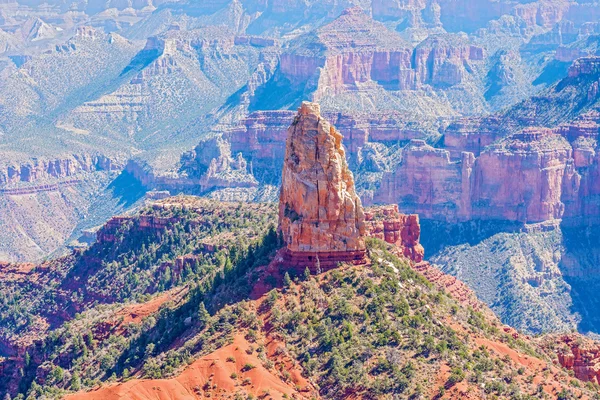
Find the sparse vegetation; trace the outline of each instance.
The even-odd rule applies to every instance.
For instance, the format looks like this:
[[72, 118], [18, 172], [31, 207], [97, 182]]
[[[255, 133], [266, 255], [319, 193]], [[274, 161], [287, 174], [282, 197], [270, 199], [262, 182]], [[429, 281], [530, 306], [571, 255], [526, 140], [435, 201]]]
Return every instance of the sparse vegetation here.
[[[262, 238], [253, 243], [240, 242], [202, 257], [202, 262], [187, 275], [155, 290], [159, 292], [172, 287], [188, 288], [178, 301], [166, 301], [159, 309], [139, 322], [99, 336], [94, 327], [115, 310], [111, 305], [94, 305], [49, 333], [44, 341], [43, 361], [39, 364], [32, 356], [23, 370], [21, 393], [28, 396], [60, 397], [66, 392], [92, 388], [100, 382], [124, 381], [136, 377], [155, 379], [175, 376], [196, 359], [231, 343], [235, 334], [241, 332], [249, 345], [239, 350], [260, 360], [260, 364], [246, 362], [228, 377], [243, 387], [252, 387], [252, 379], [245, 374], [261, 366], [278, 375], [283, 382], [293, 383], [291, 371], [281, 367], [279, 358], [288, 357], [296, 363], [304, 376], [318, 385], [322, 397], [341, 400], [351, 393], [374, 399], [447, 393], [464, 386], [501, 398], [520, 398], [538, 390], [529, 371], [520, 369], [509, 357], [501, 357], [483, 345], [474, 345], [473, 337], [507, 344], [523, 353], [543, 358], [542, 350], [502, 332], [484, 312], [464, 307], [433, 285], [390, 251], [389, 244], [373, 239], [366, 240], [372, 265], [366, 267], [342, 266], [316, 278], [292, 279], [303, 275], [297, 271], [281, 271], [283, 286], [272, 290], [255, 304], [247, 300], [257, 276], [257, 267], [268, 264], [282, 243], [275, 230], [264, 225]], [[185, 246], [197, 238], [192, 222], [203, 217], [192, 210], [177, 210], [178, 216], [189, 222], [173, 224], [173, 234], [165, 233], [151, 241], [122, 239], [102, 249], [109, 254], [117, 253], [111, 245], [123, 250], [125, 241], [137, 257], [115, 257], [123, 271], [135, 270], [150, 249], [169, 248], [159, 257], [150, 257], [150, 264], [190, 250]], [[267, 353], [264, 339], [267, 334], [285, 343]], [[147, 301], [152, 299], [147, 289], [156, 287], [151, 283], [131, 292]], [[63, 354], [71, 354], [68, 367], [58, 363]], [[48, 371], [43, 386], [36, 381], [41, 371]], [[214, 235], [231, 228], [210, 225]], [[568, 384], [570, 390], [586, 391], [586, 387]], [[124, 228], [135, 235], [135, 222]], [[447, 374], [435, 379], [443, 367], [448, 369]], [[227, 356], [225, 363], [236, 363], [235, 357]], [[184, 336], [186, 341], [173, 347]]]

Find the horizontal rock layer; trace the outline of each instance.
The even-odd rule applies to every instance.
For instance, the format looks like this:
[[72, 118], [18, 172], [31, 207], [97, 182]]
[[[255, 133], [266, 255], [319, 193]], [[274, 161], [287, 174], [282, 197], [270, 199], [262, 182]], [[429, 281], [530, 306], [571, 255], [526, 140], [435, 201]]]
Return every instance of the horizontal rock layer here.
[[120, 162], [101, 155], [81, 154], [74, 154], [63, 158], [49, 159], [40, 158], [22, 163], [7, 163], [2, 167], [0, 167], [0, 187], [8, 184], [31, 183], [43, 183], [59, 178], [65, 178], [72, 177], [82, 172], [86, 172], [118, 170], [122, 168]]
[[[582, 121], [577, 123], [552, 130], [543, 128], [529, 128], [503, 139], [480, 152], [481, 138], [477, 132], [470, 136], [468, 127], [464, 129], [465, 133], [456, 135], [461, 141], [452, 142], [451, 150], [434, 148], [419, 140], [413, 140], [403, 151], [402, 160], [390, 173], [385, 173], [380, 187], [374, 195], [375, 203], [397, 203], [406, 211], [420, 214], [424, 218], [451, 221], [484, 220], [500, 220], [530, 223], [563, 218], [576, 224], [600, 221], [600, 187], [596, 178], [600, 172], [600, 161], [597, 154], [595, 142], [598, 136], [598, 124], [592, 121]], [[459, 149], [463, 146], [476, 152], [462, 152], [457, 154]], [[454, 132], [459, 132], [465, 125], [460, 125]], [[494, 140], [484, 135], [484, 140]]]

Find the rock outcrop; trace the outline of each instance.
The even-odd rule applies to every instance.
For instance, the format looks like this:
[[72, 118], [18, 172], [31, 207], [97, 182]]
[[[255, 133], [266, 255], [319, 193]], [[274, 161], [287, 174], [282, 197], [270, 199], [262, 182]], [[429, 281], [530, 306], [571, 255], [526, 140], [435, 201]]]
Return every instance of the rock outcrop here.
[[571, 78], [577, 78], [583, 75], [598, 75], [600, 72], [600, 57], [596, 56], [591, 56], [587, 57], [583, 57], [574, 61], [568, 71], [568, 76]]
[[561, 337], [559, 343], [564, 344], [566, 348], [557, 354], [560, 365], [574, 372], [575, 377], [585, 382], [589, 382], [600, 383], [600, 348], [597, 343], [587, 338], [577, 335], [566, 335]]
[[401, 254], [412, 261], [418, 263], [422, 261], [424, 257], [424, 248], [419, 242], [421, 229], [418, 215], [410, 215], [400, 214], [397, 205], [371, 207], [365, 211], [365, 216], [367, 229], [369, 236], [383, 240], [398, 247]]
[[0, 166], [0, 188], [5, 185], [25, 183], [40, 183], [42, 184], [55, 179], [68, 178], [84, 172], [104, 171], [117, 170], [122, 168], [122, 161], [114, 160], [102, 155], [96, 154], [84, 154], [73, 154], [63, 158], [49, 159], [41, 158], [22, 163], [12, 163], [9, 161], [4, 161], [5, 166]]
[[320, 115], [320, 108], [318, 104], [304, 102], [300, 108], [297, 116], [288, 131], [285, 160], [283, 170], [279, 209], [279, 228], [286, 244], [286, 256], [289, 262], [308, 266], [312, 269], [334, 267], [338, 262], [345, 261], [360, 263], [364, 261], [366, 249], [364, 239], [366, 232], [364, 211], [360, 200], [355, 191], [353, 174], [348, 168], [345, 151], [342, 145], [342, 135]]
[[254, 187], [259, 184], [248, 170], [248, 164], [240, 152], [235, 157], [232, 155], [230, 143], [220, 138], [213, 138], [200, 144], [202, 151], [196, 151], [197, 156], [197, 160], [204, 171], [199, 180], [201, 192], [206, 192], [214, 189], [238, 187]]
[[408, 210], [412, 213], [417, 213], [426, 218], [433, 218], [438, 217], [452, 219], [458, 219], [462, 214], [467, 212], [466, 207], [468, 203], [469, 179], [474, 161], [473, 153], [463, 153], [463, 161], [451, 161], [449, 151], [434, 148], [422, 140], [412, 140], [402, 151], [402, 160], [392, 172], [384, 173], [383, 179], [374, 199], [376, 204], [400, 204], [403, 210]]

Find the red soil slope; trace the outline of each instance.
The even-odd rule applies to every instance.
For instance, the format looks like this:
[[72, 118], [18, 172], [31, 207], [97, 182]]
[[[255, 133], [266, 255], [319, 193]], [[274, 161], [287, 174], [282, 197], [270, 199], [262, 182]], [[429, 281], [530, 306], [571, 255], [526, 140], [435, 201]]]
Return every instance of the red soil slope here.
[[[237, 335], [233, 343], [197, 360], [183, 371], [181, 375], [171, 379], [145, 380], [135, 379], [122, 383], [100, 388], [91, 392], [74, 394], [65, 398], [69, 400], [109, 400], [113, 399], [128, 400], [192, 400], [204, 398], [229, 398], [236, 392], [252, 394], [258, 397], [266, 396], [272, 399], [283, 399], [284, 394], [291, 398], [302, 399], [310, 398], [309, 393], [300, 393], [295, 387], [306, 387], [307, 382], [291, 382], [287, 383], [264, 367], [254, 351], [251, 355], [246, 352], [251, 346], [242, 335]], [[244, 372], [244, 365], [250, 364], [255, 367]]]

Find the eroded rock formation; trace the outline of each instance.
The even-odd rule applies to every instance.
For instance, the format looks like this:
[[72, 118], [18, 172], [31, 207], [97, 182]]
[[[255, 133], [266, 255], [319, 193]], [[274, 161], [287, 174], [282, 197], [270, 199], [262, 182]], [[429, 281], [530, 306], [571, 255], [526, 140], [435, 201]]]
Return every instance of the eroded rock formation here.
[[376, 81], [383, 85], [392, 85], [397, 89], [414, 89], [415, 74], [411, 67], [411, 46], [397, 34], [388, 30], [384, 25], [374, 21], [359, 8], [352, 8], [345, 11], [338, 19], [310, 34], [301, 37], [293, 43], [290, 51], [283, 53], [281, 59], [281, 73], [293, 83], [302, 84], [312, 79], [316, 79], [320, 88], [315, 95], [316, 99], [328, 92], [337, 93], [343, 90], [347, 85], [353, 87], [365, 82]]
[[424, 248], [419, 242], [421, 229], [418, 215], [410, 215], [400, 214], [397, 205], [373, 207], [365, 211], [365, 216], [367, 229], [369, 236], [383, 240], [398, 247], [401, 254], [413, 261], [417, 263], [422, 262], [424, 255]]
[[[556, 130], [544, 128], [528, 128], [513, 134], [484, 149], [477, 158], [472, 152], [464, 151], [457, 155], [460, 144], [450, 151], [433, 147], [420, 140], [413, 140], [403, 151], [402, 160], [391, 172], [385, 173], [380, 188], [375, 194], [374, 201], [381, 204], [397, 203], [409, 212], [418, 213], [425, 218], [449, 221], [486, 220], [511, 221], [531, 223], [563, 218], [570, 218], [595, 215], [597, 207], [593, 194], [598, 193], [598, 186], [595, 182], [599, 165], [593, 140], [595, 128], [562, 127]], [[468, 125], [461, 134], [465, 123], [455, 130], [456, 143], [464, 142], [466, 147], [477, 151], [480, 147], [480, 139], [471, 134]], [[572, 144], [564, 136], [576, 138]]]
[[287, 257], [291, 263], [303, 263], [307, 266], [324, 268], [334, 266], [341, 261], [363, 262], [365, 255], [365, 217], [361, 202], [355, 191], [353, 174], [348, 168], [345, 151], [342, 145], [342, 135], [321, 116], [319, 104], [304, 102], [300, 108], [298, 114], [289, 129], [282, 178], [279, 211], [279, 228], [283, 235], [287, 248]]
[[111, 159], [105, 156], [97, 154], [74, 154], [60, 158], [54, 159], [36, 158], [24, 163], [10, 162], [5, 161], [4, 165], [0, 165], [0, 190], [3, 185], [25, 183], [45, 183], [54, 179], [59, 179], [72, 177], [78, 174], [86, 172], [118, 170], [122, 167], [121, 161]]
[[319, 100], [326, 96], [338, 94], [347, 90], [364, 89], [364, 84], [376, 84], [389, 90], [413, 90], [428, 85], [444, 87], [456, 85], [462, 82], [470, 69], [469, 63], [484, 60], [483, 48], [470, 44], [466, 38], [458, 35], [437, 35], [427, 39], [415, 49], [398, 34], [389, 30], [381, 23], [374, 20], [359, 8], [352, 8], [345, 11], [338, 19], [309, 34], [304, 35], [292, 42], [290, 48], [282, 54], [279, 74], [294, 86], [306, 86], [314, 89], [314, 99]]
[[585, 382], [589, 382], [600, 383], [600, 349], [598, 343], [579, 335], [566, 335], [560, 338], [559, 343], [564, 344], [565, 348], [557, 354], [560, 365], [574, 372], [575, 377]]

